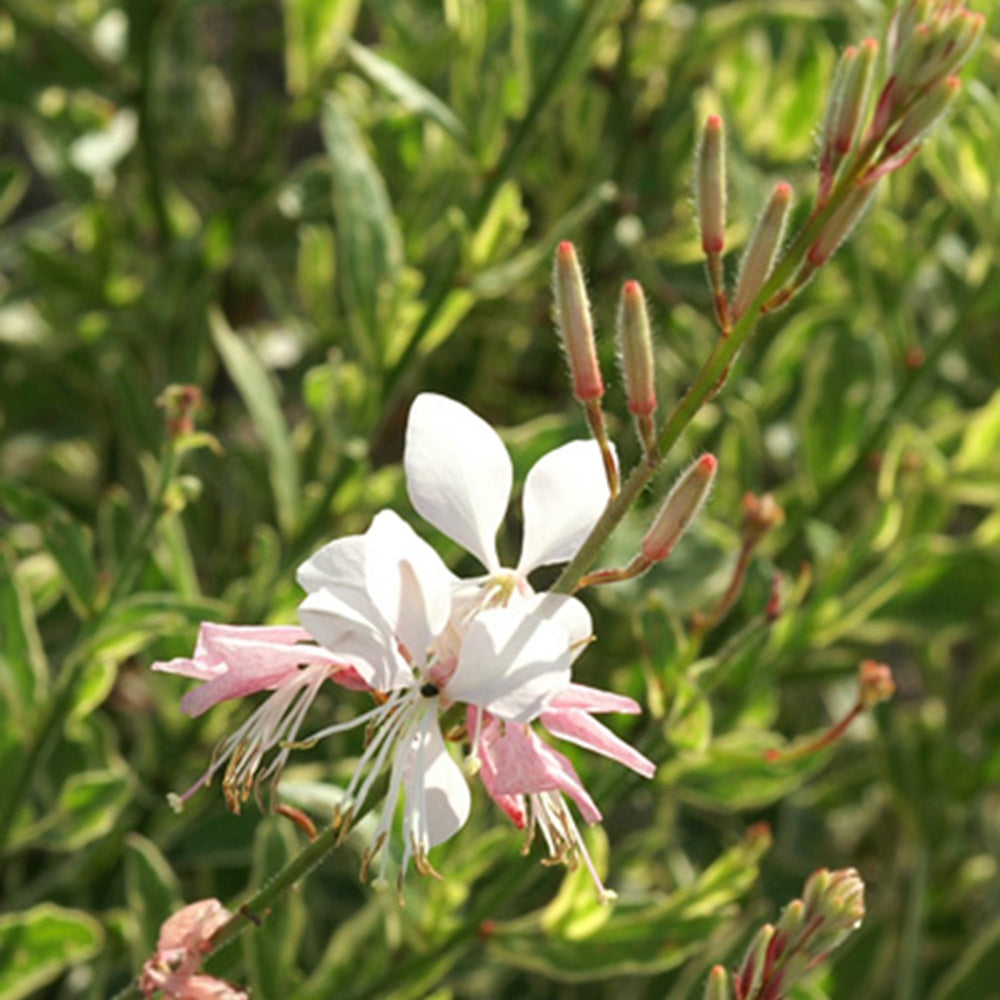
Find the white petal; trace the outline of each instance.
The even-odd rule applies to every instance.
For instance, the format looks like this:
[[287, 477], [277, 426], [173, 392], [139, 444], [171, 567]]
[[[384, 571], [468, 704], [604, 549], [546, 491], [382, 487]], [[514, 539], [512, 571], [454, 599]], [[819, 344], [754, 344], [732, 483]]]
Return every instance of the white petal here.
[[432, 640], [446, 627], [451, 611], [451, 592], [456, 579], [433, 549], [416, 534], [408, 524], [391, 511], [384, 511], [377, 515], [365, 536], [365, 577], [368, 594], [389, 625], [396, 639], [404, 645], [416, 663], [422, 664]]
[[404, 835], [411, 830], [423, 846], [432, 847], [449, 839], [464, 825], [470, 812], [471, 796], [468, 784], [461, 768], [449, 754], [441, 733], [436, 711], [426, 713], [407, 753]]
[[500, 438], [487, 423], [462, 404], [441, 395], [425, 393], [418, 396], [411, 407], [406, 433], [404, 460], [409, 496], [416, 510], [429, 522], [476, 556], [490, 572], [500, 568], [494, 538], [508, 506], [513, 476], [511, 461]]
[[310, 593], [322, 588], [337, 589], [346, 586], [364, 588], [364, 539], [362, 535], [352, 535], [338, 539], [324, 546], [298, 567], [296, 577], [298, 582], [303, 589]]
[[553, 696], [565, 689], [570, 680], [571, 649], [566, 631], [551, 621], [510, 608], [496, 608], [481, 612], [468, 628], [456, 668], [443, 693], [448, 699], [477, 705], [507, 721], [525, 723], [537, 717]]
[[591, 616], [583, 603], [576, 598], [566, 595], [548, 592], [532, 595], [521, 605], [527, 612], [553, 621], [566, 631], [575, 656], [579, 654], [593, 636], [593, 628]]
[[594, 441], [575, 441], [562, 446], [543, 456], [531, 469], [525, 482], [523, 497], [524, 536], [518, 571], [525, 575], [540, 566], [567, 561], [572, 558], [607, 505], [610, 495], [599, 447]]
[[355, 668], [365, 681], [377, 690], [385, 691], [413, 685], [413, 674], [396, 652], [394, 642], [379, 614], [363, 592], [359, 592], [358, 600], [348, 600], [352, 596], [348, 591], [337, 594], [327, 590], [320, 590], [308, 595], [299, 607], [298, 612], [303, 625], [321, 646]]

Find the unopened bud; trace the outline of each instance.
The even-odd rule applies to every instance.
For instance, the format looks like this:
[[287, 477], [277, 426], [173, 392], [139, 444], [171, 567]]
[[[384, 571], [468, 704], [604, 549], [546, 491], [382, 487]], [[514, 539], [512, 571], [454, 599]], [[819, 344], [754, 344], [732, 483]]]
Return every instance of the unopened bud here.
[[667, 557], [699, 511], [710, 491], [717, 469], [717, 460], [714, 455], [706, 453], [696, 460], [681, 476], [664, 501], [653, 523], [642, 540], [642, 554], [651, 562], [661, 561]]
[[859, 926], [865, 914], [864, 899], [864, 884], [856, 870], [849, 868], [831, 872], [824, 869], [814, 873], [807, 882], [803, 897], [810, 926], [816, 924], [817, 930], [809, 942], [809, 950], [813, 956], [823, 955], [839, 944], [845, 937]]
[[742, 259], [733, 300], [732, 314], [735, 319], [743, 314], [763, 287], [772, 269], [775, 256], [783, 237], [792, 195], [791, 185], [781, 181], [775, 187], [753, 230]]
[[743, 535], [748, 543], [756, 545], [770, 530], [783, 524], [785, 519], [784, 511], [769, 491], [759, 496], [749, 492], [744, 495], [742, 502], [744, 515], [743, 520]]
[[557, 248], [554, 272], [556, 320], [564, 342], [569, 363], [575, 397], [582, 402], [600, 399], [604, 393], [604, 385], [598, 362], [589, 301], [583, 276], [574, 247], [569, 241], [562, 241]]
[[627, 281], [623, 286], [618, 315], [618, 325], [629, 410], [636, 416], [650, 416], [655, 410], [657, 405], [651, 332], [642, 288], [637, 281]]
[[156, 404], [165, 410], [166, 418], [166, 430], [168, 439], [173, 440], [192, 433], [195, 426], [194, 417], [202, 405], [202, 391], [197, 385], [185, 384], [171, 384], [166, 387], [156, 399]]
[[844, 83], [835, 121], [832, 125], [830, 140], [838, 156], [844, 156], [853, 148], [858, 136], [862, 117], [869, 104], [879, 46], [877, 40], [869, 38], [862, 42], [856, 56], [846, 68]]
[[858, 677], [859, 689], [859, 700], [862, 707], [868, 709], [881, 702], [888, 700], [894, 695], [896, 687], [891, 668], [886, 664], [871, 660], [865, 660], [860, 664]]
[[961, 86], [960, 80], [955, 76], [949, 76], [937, 85], [911, 108], [905, 115], [899, 125], [886, 141], [885, 152], [890, 156], [898, 152], [923, 135], [943, 116], [960, 92]]
[[807, 261], [814, 267], [819, 267], [827, 261], [855, 226], [863, 214], [875, 193], [876, 185], [872, 183], [858, 182], [830, 215], [817, 238], [807, 253]]
[[736, 987], [736, 995], [740, 998], [753, 998], [761, 983], [768, 954], [774, 935], [774, 926], [767, 923], [760, 928], [748, 947], [737, 974]]
[[725, 968], [721, 965], [714, 965], [710, 971], [703, 1000], [730, 1000], [730, 993], [728, 983], [729, 978]]
[[698, 151], [696, 197], [701, 232], [702, 248], [706, 254], [719, 254], [723, 251], [725, 242], [726, 193], [725, 170], [724, 129], [721, 116], [711, 115], [707, 120]]

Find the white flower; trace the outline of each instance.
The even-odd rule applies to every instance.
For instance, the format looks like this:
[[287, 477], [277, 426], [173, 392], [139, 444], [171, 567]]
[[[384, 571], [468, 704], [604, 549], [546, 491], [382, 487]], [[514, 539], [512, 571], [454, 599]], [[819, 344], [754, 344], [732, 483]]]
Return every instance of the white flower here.
[[[479, 707], [503, 722], [524, 724], [539, 716], [554, 695], [569, 685], [572, 654], [568, 622], [577, 630], [586, 611], [575, 599], [543, 596], [514, 606], [482, 609], [455, 639], [452, 608], [456, 580], [433, 550], [393, 512], [382, 511], [364, 536], [334, 542], [305, 565], [299, 579], [311, 592], [299, 609], [302, 622], [319, 643], [352, 667], [372, 689], [385, 693], [384, 702], [355, 719], [319, 730], [309, 741], [366, 724], [370, 735], [354, 775], [345, 792], [339, 818], [345, 830], [363, 807], [378, 776], [389, 767], [389, 788], [372, 843], [365, 857], [365, 868], [388, 840], [401, 793], [404, 799], [402, 877], [411, 858], [422, 873], [434, 873], [427, 858], [429, 849], [451, 837], [465, 823], [471, 803], [465, 773], [447, 750], [439, 716], [454, 704]], [[383, 852], [379, 881], [384, 882], [388, 852]]]

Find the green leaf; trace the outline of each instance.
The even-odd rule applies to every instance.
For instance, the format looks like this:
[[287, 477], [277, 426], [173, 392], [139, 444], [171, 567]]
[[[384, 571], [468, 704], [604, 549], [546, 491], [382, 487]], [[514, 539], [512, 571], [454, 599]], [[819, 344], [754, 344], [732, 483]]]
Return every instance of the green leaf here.
[[447, 105], [397, 66], [368, 48], [348, 39], [344, 42], [347, 53], [356, 66], [374, 83], [383, 88], [409, 110], [420, 116], [433, 121], [459, 141], [465, 142], [467, 138], [466, 128]]
[[86, 913], [60, 907], [50, 903], [43, 903], [29, 910], [0, 916], [0, 1000], [21, 1000], [52, 981], [63, 973], [93, 957], [101, 950], [103, 935], [100, 925]]
[[182, 895], [179, 882], [170, 865], [154, 843], [133, 832], [126, 839], [124, 849], [126, 896], [129, 912], [136, 924], [136, 938], [133, 951], [133, 963], [140, 962], [155, 950], [160, 929], [165, 920], [182, 907]]
[[338, 53], [345, 35], [351, 31], [360, 5], [360, 0], [283, 0], [282, 6], [285, 14], [286, 38], [285, 56], [289, 90], [293, 95], [306, 94], [315, 84], [322, 71], [329, 65]]
[[132, 782], [129, 775], [122, 769], [117, 771], [105, 770], [89, 771], [71, 775], [62, 787], [55, 807], [46, 813], [43, 820], [18, 834], [18, 842], [31, 843], [49, 850], [61, 852], [77, 850], [107, 834], [114, 828], [122, 812], [132, 798]]
[[384, 305], [395, 291], [403, 261], [402, 241], [383, 178], [367, 151], [360, 130], [339, 99], [331, 94], [324, 103], [321, 122], [323, 138], [330, 157], [338, 255], [337, 273], [341, 294], [356, 336], [359, 351], [370, 365], [383, 360], [372, 352], [373, 344], [380, 353], [385, 338], [382, 325], [389, 320]]
[[575, 891], [571, 895], [561, 894], [552, 905], [559, 908], [556, 921], [550, 908], [495, 928], [488, 946], [493, 957], [511, 965], [564, 982], [579, 982], [622, 975], [651, 974], [674, 968], [705, 946], [709, 935], [732, 916], [732, 905], [756, 882], [759, 861], [770, 845], [770, 837], [754, 829], [742, 843], [724, 854], [693, 883], [659, 900], [622, 900], [607, 910], [597, 908], [592, 891], [589, 897]]
[[42, 533], [44, 546], [57, 562], [65, 580], [68, 598], [76, 613], [82, 618], [89, 617], [97, 590], [97, 572], [87, 534], [82, 526], [61, 506], [42, 493], [8, 481], [0, 483], [0, 503], [16, 518], [35, 524]]
[[29, 595], [18, 577], [16, 554], [6, 545], [0, 542], [0, 634], [3, 638], [0, 648], [0, 693], [7, 707], [14, 709], [14, 721], [19, 726], [24, 723], [48, 682], [48, 668]]
[[281, 408], [274, 382], [258, 356], [231, 327], [219, 311], [213, 310], [210, 316], [210, 327], [213, 340], [229, 375], [241, 394], [261, 436], [268, 455], [269, 473], [279, 524], [288, 535], [295, 525], [300, 507], [300, 482], [298, 466], [288, 426]]

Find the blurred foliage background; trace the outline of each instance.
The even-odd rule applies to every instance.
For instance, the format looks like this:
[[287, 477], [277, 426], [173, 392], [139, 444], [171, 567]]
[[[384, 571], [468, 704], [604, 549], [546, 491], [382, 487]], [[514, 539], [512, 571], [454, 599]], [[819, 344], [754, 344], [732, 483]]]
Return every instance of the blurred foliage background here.
[[[723, 113], [729, 129], [731, 247], [739, 247], [776, 178], [812, 190], [816, 131], [838, 50], [884, 28], [890, 7], [878, 0], [593, 0], [227, 0], [2, 0], [0, 25], [0, 997], [105, 998], [125, 986], [154, 946], [159, 923], [184, 900], [238, 897], [296, 851], [302, 834], [281, 817], [229, 816], [215, 788], [175, 816], [164, 795], [187, 788], [247, 706], [233, 705], [189, 721], [177, 709], [185, 681], [148, 672], [150, 661], [190, 652], [198, 621], [295, 621], [294, 566], [327, 539], [362, 530], [383, 505], [412, 517], [398, 463], [407, 404], [422, 389], [454, 395], [501, 428], [521, 477], [542, 451], [586, 432], [571, 398], [550, 316], [549, 264], [557, 241], [572, 238], [587, 264], [607, 374], [614, 370], [613, 316], [621, 281], [638, 277], [651, 297], [663, 407], [681, 392], [715, 338], [690, 196], [692, 148], [706, 112]], [[910, 167], [892, 177], [862, 227], [791, 309], [768, 319], [743, 353], [727, 390], [701, 412], [670, 462], [671, 474], [701, 448], [717, 452], [722, 472], [709, 509], [674, 558], [638, 583], [587, 595], [600, 639], [578, 663], [581, 679], [637, 696], [648, 712], [613, 724], [661, 764], [651, 785], [571, 752], [607, 814], [592, 842], [623, 902], [601, 911], [586, 880], [518, 856], [521, 838], [481, 796], [468, 829], [434, 854], [445, 883], [411, 878], [404, 907], [357, 882], [363, 827], [255, 930], [212, 962], [261, 1000], [339, 997], [699, 997], [711, 962], [734, 963], [756, 924], [773, 917], [815, 867], [857, 865], [869, 887], [865, 926], [798, 997], [1000, 998], [1000, 392], [998, 243], [1000, 122], [997, 10], [982, 3], [990, 21], [956, 110]], [[693, 612], [710, 608], [725, 588], [739, 547], [742, 493], [773, 490], [788, 518], [763, 544], [738, 606], [695, 656], [687, 639]], [[837, 747], [796, 761], [766, 762], [765, 750], [821, 732], [854, 703], [857, 663], [871, 657], [892, 664], [898, 697], [857, 721]], [[322, 818], [358, 747], [350, 736], [297, 755], [282, 794]], [[174, 382], [202, 388], [201, 437], [178, 456], [165, 449], [161, 392]], [[606, 407], [626, 465], [638, 455], [620, 387], [611, 387]], [[650, 514], [640, 510], [615, 535], [606, 562], [627, 562]], [[773, 571], [784, 574], [783, 615], [770, 626], [763, 616]], [[313, 714], [350, 712], [355, 696], [330, 691]], [[459, 572], [475, 565], [427, 531]], [[516, 552], [517, 510], [501, 546]]]

